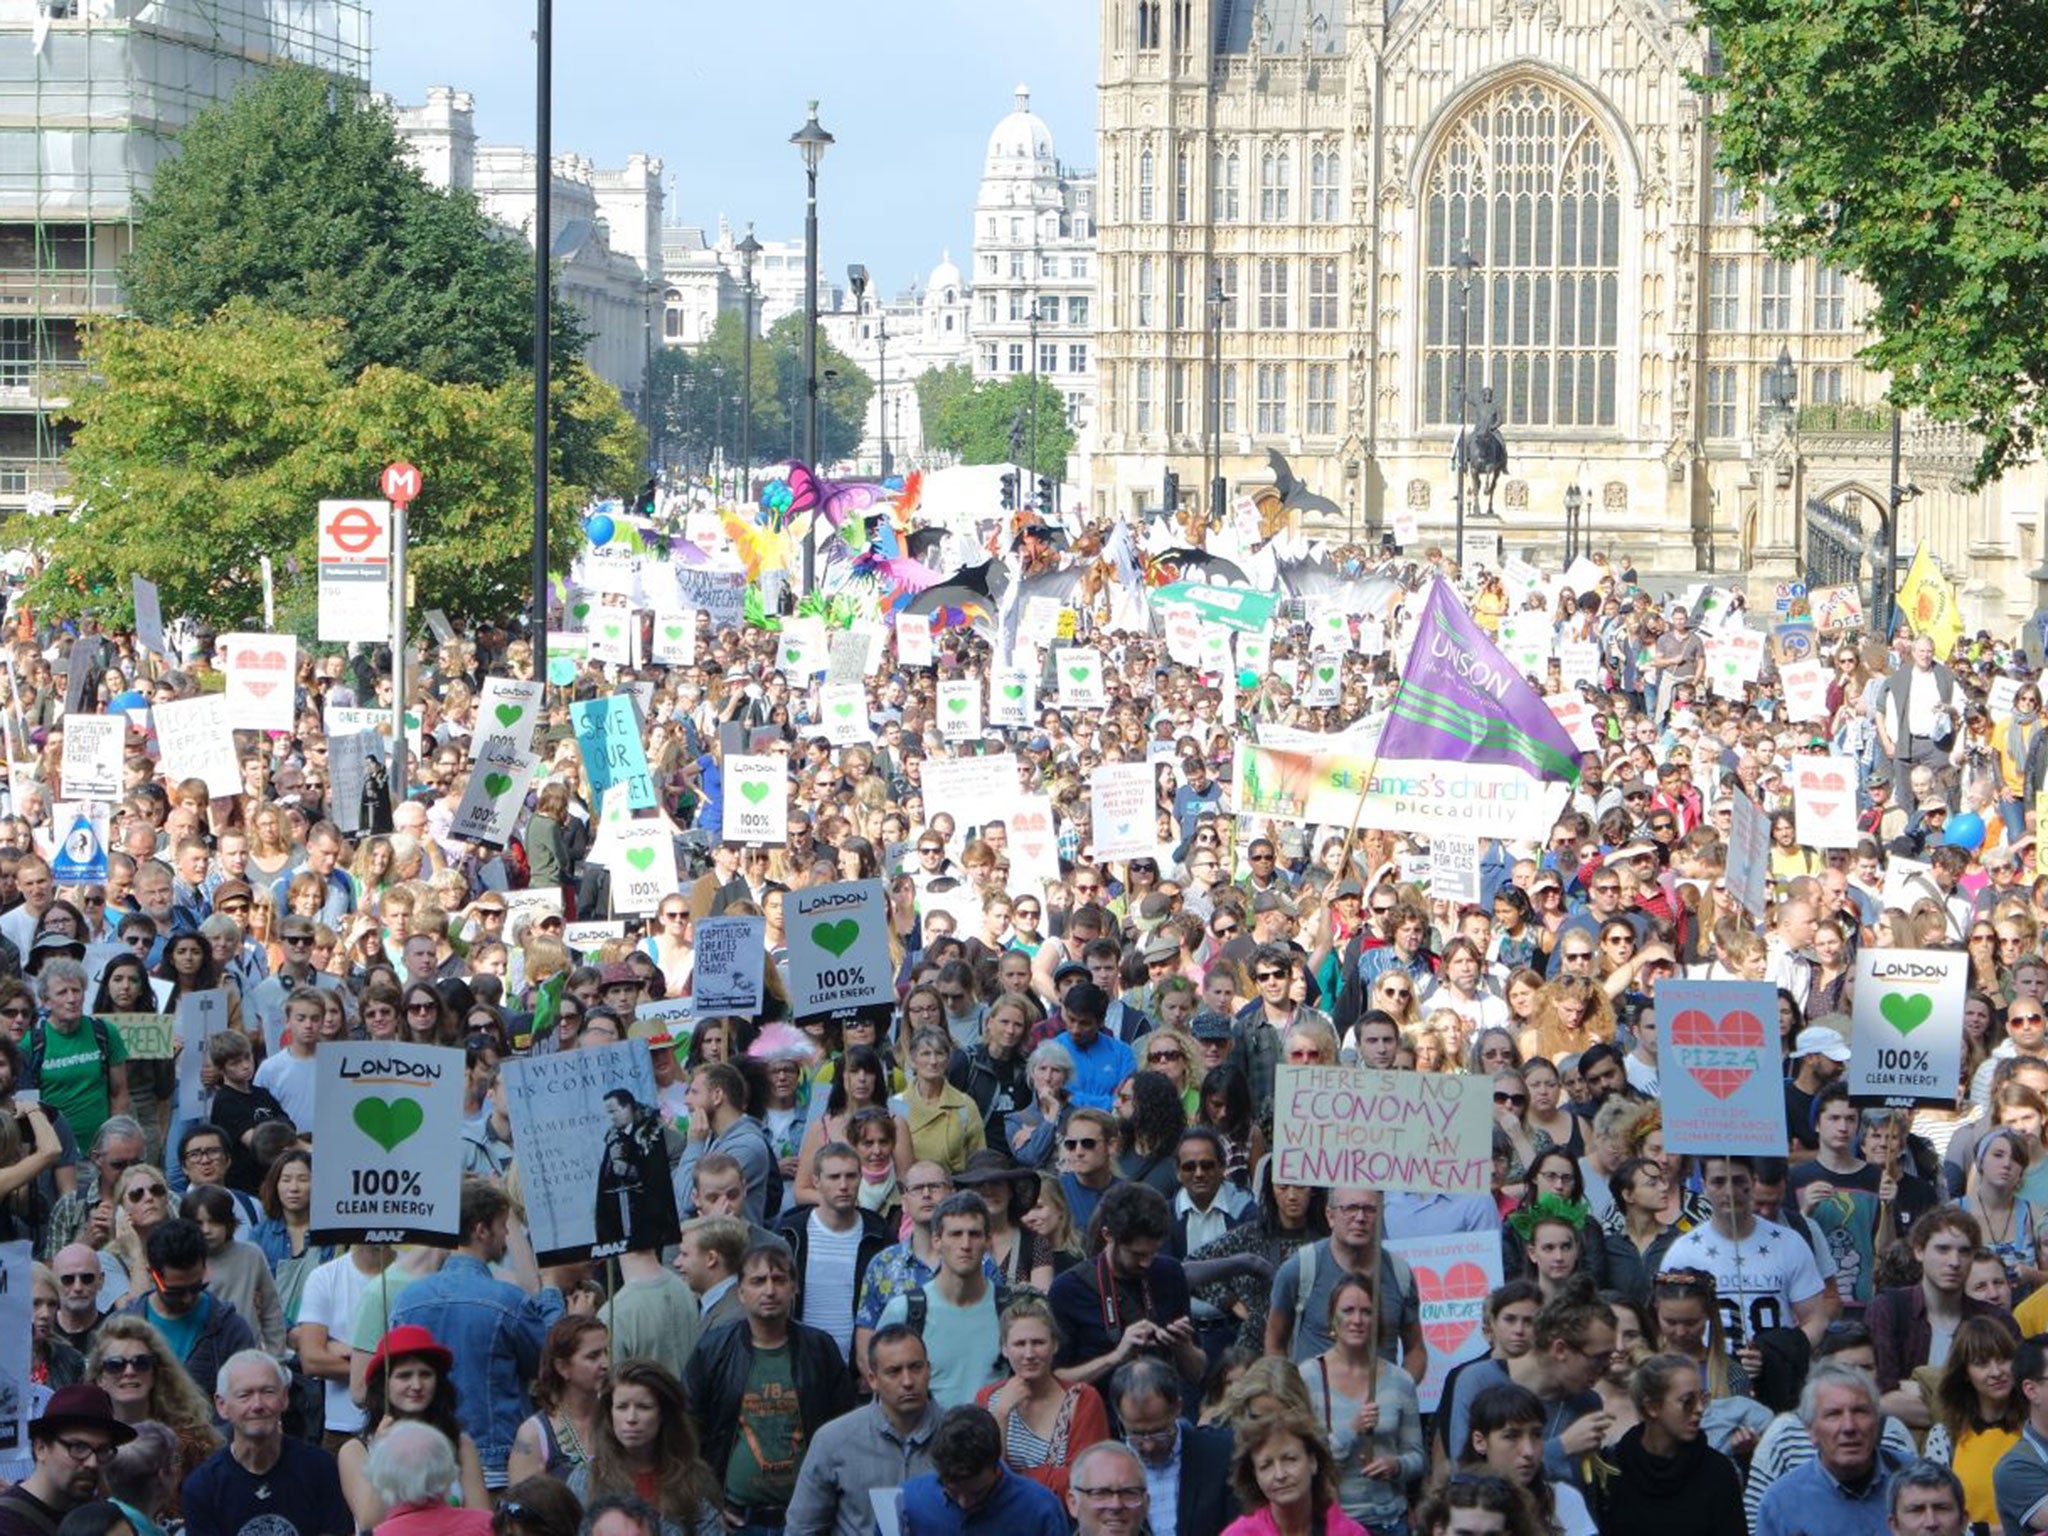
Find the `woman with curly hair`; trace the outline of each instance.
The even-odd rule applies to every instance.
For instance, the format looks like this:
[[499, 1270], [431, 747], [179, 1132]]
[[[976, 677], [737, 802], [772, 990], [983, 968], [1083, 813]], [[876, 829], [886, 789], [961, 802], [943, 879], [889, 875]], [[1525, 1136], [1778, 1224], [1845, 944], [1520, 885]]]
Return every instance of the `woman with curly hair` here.
[[1366, 1536], [1365, 1528], [1347, 1514], [1339, 1502], [1337, 1467], [1331, 1448], [1313, 1417], [1287, 1411], [1238, 1430], [1231, 1483], [1245, 1514], [1225, 1528], [1224, 1536], [1279, 1536], [1282, 1531], [1327, 1536]]
[[1118, 1087], [1117, 1098], [1122, 1116], [1119, 1133], [1124, 1149], [1118, 1160], [1118, 1176], [1128, 1182], [1149, 1184], [1170, 1201], [1180, 1192], [1175, 1154], [1186, 1119], [1180, 1095], [1173, 1081], [1160, 1071], [1144, 1070], [1133, 1073]]
[[569, 1490], [587, 1505], [608, 1495], [634, 1494], [656, 1507], [662, 1515], [662, 1536], [726, 1536], [718, 1482], [702, 1458], [682, 1387], [663, 1366], [641, 1358], [619, 1362], [600, 1401], [591, 1459], [568, 1477]]
[[365, 1428], [342, 1445], [337, 1456], [344, 1494], [361, 1530], [372, 1530], [385, 1516], [384, 1500], [364, 1473], [370, 1448], [384, 1431], [399, 1422], [420, 1421], [439, 1431], [456, 1451], [460, 1470], [460, 1503], [468, 1509], [490, 1509], [478, 1448], [463, 1429], [457, 1410], [457, 1389], [452, 1379], [453, 1355], [424, 1326], [403, 1324], [387, 1332], [372, 1355], [364, 1380]]
[[178, 1442], [178, 1476], [173, 1481], [173, 1505], [184, 1478], [223, 1444], [212, 1422], [211, 1405], [155, 1328], [138, 1316], [115, 1314], [100, 1324], [86, 1359], [84, 1380], [107, 1391], [115, 1417], [130, 1426], [151, 1419], [169, 1427]]
[[1555, 1060], [1566, 1054], [1581, 1054], [1590, 1044], [1614, 1040], [1615, 1022], [1611, 1000], [1600, 986], [1585, 977], [1569, 976], [1550, 980], [1539, 997], [1532, 1027], [1523, 1031], [1519, 1044], [1524, 1056], [1542, 1056]]

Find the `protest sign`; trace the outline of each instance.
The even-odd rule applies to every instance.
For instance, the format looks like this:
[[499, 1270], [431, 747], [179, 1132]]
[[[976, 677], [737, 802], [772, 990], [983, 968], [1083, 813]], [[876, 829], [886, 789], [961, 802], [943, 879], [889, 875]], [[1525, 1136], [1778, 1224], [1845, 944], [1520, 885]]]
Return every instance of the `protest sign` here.
[[787, 836], [788, 783], [786, 758], [776, 755], [728, 755], [723, 762], [722, 836], [728, 841], [775, 846], [783, 845]]
[[748, 580], [745, 572], [677, 566], [674, 571], [678, 600], [686, 610], [705, 612], [714, 631], [737, 627], [744, 622], [745, 598]]
[[1919, 1105], [1954, 1109], [1963, 1051], [1963, 1016], [1970, 966], [1969, 957], [1961, 951], [1864, 948], [1856, 957], [1850, 1059], [1844, 1074], [1852, 1102], [1903, 1108]]
[[341, 738], [353, 735], [363, 735], [365, 753], [383, 763], [388, 759], [387, 743], [391, 724], [390, 711], [347, 706], [328, 705], [323, 712], [323, 728], [331, 745]]
[[1729, 891], [1747, 913], [1760, 922], [1764, 919], [1769, 876], [1770, 837], [1768, 820], [1754, 801], [1741, 789], [1732, 790], [1731, 833], [1726, 866], [1726, 881]]
[[[311, 1216], [313, 1242], [419, 1242], [451, 1247], [460, 1236], [464, 1055], [459, 1049], [394, 1042], [337, 1040], [323, 1043], [315, 1059], [315, 1143], [323, 1151], [314, 1168]], [[534, 1144], [521, 1142], [522, 1166]]]
[[104, 884], [108, 878], [108, 842], [112, 808], [107, 801], [77, 802], [59, 802], [53, 807], [52, 826], [61, 835], [51, 856], [51, 876], [58, 885]]
[[1706, 636], [1707, 667], [1711, 691], [1721, 697], [1739, 701], [1745, 697], [1745, 685], [1755, 683], [1760, 672], [1765, 648], [1765, 638], [1761, 633], [1736, 627]]
[[1016, 728], [1029, 727], [1036, 712], [1035, 676], [1026, 670], [1004, 667], [992, 667], [989, 672], [987, 718], [991, 725]]
[[587, 634], [588, 655], [591, 660], [610, 663], [623, 667], [636, 666], [640, 628], [637, 615], [627, 608], [606, 603], [598, 607], [592, 616]]
[[1826, 696], [1829, 679], [1828, 669], [1818, 661], [1807, 660], [1780, 665], [1779, 674], [1784, 694], [1787, 720], [1794, 722], [1824, 722], [1827, 716]]
[[476, 712], [474, 736], [486, 741], [494, 737], [508, 737], [519, 751], [532, 752], [545, 716], [543, 683], [489, 675], [484, 680]]
[[1659, 1086], [1663, 1106], [1666, 1149], [1693, 1155], [1783, 1156], [1787, 1136], [1775, 988], [1768, 983], [1741, 981], [1687, 981], [1667, 979], [1656, 987], [1655, 1018], [1662, 1040]]
[[1584, 694], [1575, 690], [1545, 696], [1544, 702], [1575, 746], [1587, 751], [1597, 750], [1600, 744], [1599, 727]]
[[225, 698], [228, 723], [235, 728], [268, 731], [290, 731], [296, 720], [297, 641], [294, 636], [241, 633], [220, 637], [219, 652], [225, 659]]
[[1201, 627], [1199, 615], [1190, 606], [1172, 606], [1164, 609], [1159, 616], [1169, 657], [1178, 664], [1192, 668], [1201, 665]]
[[1011, 876], [1008, 888], [1014, 894], [1041, 895], [1047, 885], [1059, 879], [1059, 859], [1056, 830], [1049, 797], [1041, 793], [1016, 794], [1005, 806]]
[[872, 740], [873, 732], [864, 684], [855, 682], [843, 684], [824, 684], [819, 691], [819, 711], [822, 733], [828, 742], [836, 746], [863, 745]]
[[686, 610], [681, 612], [659, 612], [655, 617], [652, 629], [652, 661], [660, 665], [692, 665], [696, 659], [697, 626], [694, 613]]
[[329, 800], [331, 813], [341, 831], [352, 835], [360, 830], [363, 801], [367, 786], [367, 762], [370, 743], [377, 739], [372, 733], [350, 733], [343, 736], [328, 736]]
[[1817, 643], [1815, 627], [1808, 620], [1796, 620], [1771, 626], [1769, 633], [1769, 649], [1772, 660], [1782, 670], [1786, 666], [1813, 660]]
[[863, 880], [792, 890], [785, 897], [790, 1011], [797, 1018], [853, 1007], [895, 1003], [896, 997], [888, 940], [886, 898], [881, 881]]
[[[647, 1042], [631, 1040], [597, 1048], [508, 1060], [500, 1072], [516, 1147], [530, 1232], [538, 1261], [543, 1265], [612, 1257], [625, 1252], [654, 1252], [679, 1240], [679, 1222]], [[592, 1128], [603, 1127], [601, 1145]]]
[[810, 678], [826, 670], [829, 656], [823, 620], [812, 615], [784, 619], [776, 663], [794, 685], [807, 683]]
[[1809, 611], [1817, 629], [1823, 633], [1839, 630], [1860, 630], [1863, 626], [1863, 610], [1861, 594], [1856, 586], [1849, 585], [1812, 588], [1808, 594]]
[[144, 650], [168, 658], [169, 652], [166, 644], [158, 589], [154, 583], [138, 575], [133, 575], [132, 582], [136, 643]]
[[[29, 1451], [28, 1422], [41, 1412], [32, 1375], [33, 1357], [34, 1263], [29, 1241], [0, 1242], [0, 1458], [14, 1458]], [[60, 1431], [62, 1426], [50, 1426], [51, 1434]]]
[[927, 667], [932, 665], [934, 652], [931, 618], [925, 614], [898, 613], [895, 620], [897, 655], [899, 664], [905, 667]]
[[612, 910], [622, 914], [654, 913], [664, 898], [675, 894], [679, 886], [675, 858], [674, 839], [666, 819], [627, 822], [611, 830], [606, 865], [611, 875]]
[[1105, 763], [1097, 765], [1091, 772], [1089, 782], [1093, 834], [1092, 853], [1097, 862], [1156, 856], [1159, 839], [1157, 822], [1155, 769], [1148, 763]]
[[66, 800], [114, 800], [122, 797], [126, 721], [120, 716], [70, 714], [63, 717], [63, 738], [60, 771], [60, 791]]
[[1275, 1107], [1276, 1143], [1272, 1176], [1276, 1182], [1325, 1188], [1368, 1187], [1382, 1190], [1488, 1195], [1491, 1189], [1492, 1085], [1491, 1077], [1377, 1070], [1364, 1067], [1281, 1065], [1277, 1069]]
[[606, 942], [624, 935], [624, 924], [622, 920], [584, 921], [565, 925], [562, 934], [563, 943], [573, 952], [584, 955], [594, 954]]
[[1312, 660], [1302, 678], [1300, 692], [1302, 705], [1311, 708], [1335, 708], [1341, 701], [1341, 661], [1333, 655], [1323, 653]]
[[940, 679], [937, 686], [937, 718], [941, 739], [952, 741], [977, 739], [982, 733], [982, 708], [981, 685], [973, 676]]
[[1430, 839], [1430, 894], [1432, 899], [1462, 903], [1477, 903], [1480, 898], [1480, 846], [1477, 838], [1438, 833]]
[[691, 980], [693, 1011], [700, 1016], [731, 1014], [752, 1018], [758, 1015], [762, 1006], [764, 978], [765, 918], [740, 916], [704, 918], [693, 926], [694, 960]]
[[1985, 700], [1985, 708], [1995, 722], [2004, 722], [2012, 713], [2021, 683], [2020, 679], [2009, 675], [2002, 675], [1993, 679]]
[[1254, 632], [1239, 633], [1235, 638], [1236, 663], [1239, 671], [1252, 673], [1255, 678], [1263, 676], [1271, 663], [1271, 636], [1265, 629]]
[[449, 838], [458, 842], [475, 842], [498, 850], [508, 846], [528, 788], [539, 769], [539, 760], [532, 753], [512, 748], [506, 738], [492, 738], [487, 744], [489, 751], [473, 766], [450, 828]]
[[1058, 635], [1063, 608], [1059, 598], [1048, 595], [1034, 595], [1024, 599], [1017, 626], [1018, 637], [1042, 648], [1050, 645]]
[[96, 1014], [122, 1042], [130, 1059], [137, 1061], [168, 1061], [174, 1058], [174, 1037], [177, 1025], [174, 1016], [157, 1013], [110, 1013]]
[[955, 825], [954, 845], [963, 844], [970, 831], [997, 817], [1017, 790], [1017, 758], [1007, 753], [973, 757], [926, 759], [923, 781], [927, 822], [942, 812], [952, 815]]
[[1096, 709], [1106, 707], [1106, 697], [1100, 653], [1093, 648], [1070, 646], [1055, 650], [1054, 657], [1057, 680], [1057, 694], [1061, 708]]
[[161, 762], [166, 779], [173, 783], [190, 778], [204, 779], [212, 798], [231, 798], [242, 793], [240, 764], [222, 694], [155, 704], [151, 715], [158, 737]]
[[1581, 683], [1598, 685], [1601, 667], [1600, 647], [1597, 641], [1562, 641], [1557, 648], [1561, 683], [1567, 689], [1576, 689]]
[[1854, 848], [1862, 839], [1856, 816], [1857, 767], [1849, 758], [1831, 757], [1795, 757], [1791, 769], [1797, 841], [1811, 849]]
[[1416, 1389], [1422, 1412], [1434, 1412], [1439, 1406], [1446, 1377], [1453, 1367], [1486, 1354], [1488, 1345], [1482, 1325], [1487, 1296], [1503, 1283], [1501, 1239], [1495, 1230], [1438, 1237], [1388, 1239], [1385, 1247], [1406, 1262], [1415, 1281], [1423, 1337], [1428, 1348], [1426, 1374]]
[[616, 782], [626, 785], [629, 805], [632, 810], [651, 809], [657, 802], [631, 696], [617, 694], [608, 697], [576, 701], [570, 705], [571, 722], [593, 794], [599, 797]]

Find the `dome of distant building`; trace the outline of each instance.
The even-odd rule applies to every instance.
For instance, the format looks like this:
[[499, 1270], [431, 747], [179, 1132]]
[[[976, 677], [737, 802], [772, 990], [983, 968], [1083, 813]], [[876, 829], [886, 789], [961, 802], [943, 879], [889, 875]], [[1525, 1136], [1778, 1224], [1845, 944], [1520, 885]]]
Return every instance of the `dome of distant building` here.
[[964, 288], [964, 280], [959, 268], [951, 262], [949, 251], [942, 253], [941, 262], [931, 270], [926, 286], [926, 293], [942, 302], [952, 302]]
[[1052, 134], [1044, 121], [1030, 110], [1028, 88], [1021, 83], [1016, 89], [1016, 109], [1000, 121], [990, 135], [984, 173], [993, 175], [1022, 170], [1050, 169], [1055, 162]]

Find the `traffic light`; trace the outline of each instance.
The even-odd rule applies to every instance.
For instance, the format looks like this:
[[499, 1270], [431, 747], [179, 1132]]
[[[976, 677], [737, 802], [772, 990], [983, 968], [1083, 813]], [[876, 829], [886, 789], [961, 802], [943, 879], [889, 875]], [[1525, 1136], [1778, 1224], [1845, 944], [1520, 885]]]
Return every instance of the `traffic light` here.
[[1050, 477], [1041, 475], [1037, 478], [1036, 485], [1035, 507], [1042, 517], [1050, 517], [1052, 513], [1053, 483]]
[[1168, 469], [1163, 475], [1162, 508], [1169, 513], [1177, 511], [1179, 499], [1179, 478], [1177, 472]]
[[1018, 505], [1019, 476], [1014, 470], [1003, 474], [1001, 478], [1001, 509], [1006, 512], [1015, 511]]

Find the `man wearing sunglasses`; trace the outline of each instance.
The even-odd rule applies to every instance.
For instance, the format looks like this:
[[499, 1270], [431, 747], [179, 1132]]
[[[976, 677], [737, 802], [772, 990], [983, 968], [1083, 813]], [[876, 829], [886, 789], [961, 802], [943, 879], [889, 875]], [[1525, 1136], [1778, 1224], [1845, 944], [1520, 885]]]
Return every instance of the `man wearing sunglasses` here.
[[306, 986], [341, 987], [340, 979], [319, 971], [313, 963], [314, 920], [304, 916], [288, 915], [278, 921], [278, 936], [285, 958], [274, 974], [244, 992], [243, 1013], [262, 1029], [265, 1040], [275, 1040], [284, 1018], [287, 1001], [295, 990]]
[[[122, 1315], [138, 1316], [158, 1330], [200, 1390], [211, 1398], [222, 1366], [234, 1354], [257, 1346], [251, 1326], [230, 1303], [210, 1295], [207, 1288], [208, 1257], [204, 1235], [196, 1222], [171, 1217], [152, 1230], [145, 1244], [151, 1289], [120, 1310]], [[160, 1184], [148, 1192], [168, 1198]], [[130, 1184], [131, 1193], [144, 1186]]]

